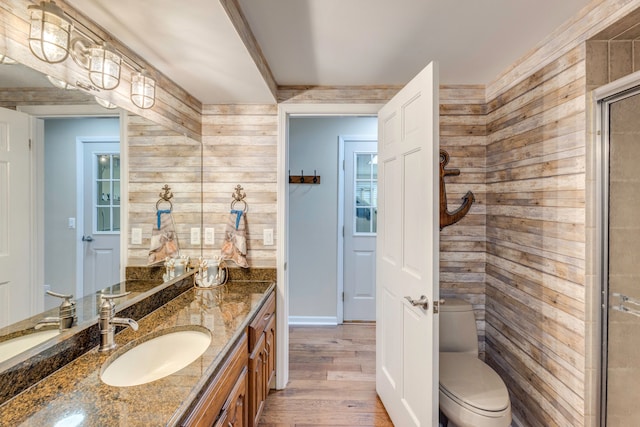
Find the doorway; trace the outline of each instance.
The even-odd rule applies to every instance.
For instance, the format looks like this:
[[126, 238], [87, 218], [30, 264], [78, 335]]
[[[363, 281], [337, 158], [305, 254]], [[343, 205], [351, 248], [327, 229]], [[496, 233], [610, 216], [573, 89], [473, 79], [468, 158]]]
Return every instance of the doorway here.
[[[341, 150], [341, 143], [345, 143], [345, 135], [365, 135], [361, 137], [347, 137], [350, 141], [368, 144], [367, 153], [362, 152], [362, 148], [354, 147], [370, 162], [375, 151], [377, 135], [377, 116], [306, 116], [289, 118], [289, 147], [288, 151], [290, 175], [320, 176], [317, 184], [305, 184], [294, 181], [287, 183], [289, 200], [289, 263], [290, 290], [289, 319], [292, 324], [321, 325], [334, 325], [344, 322], [343, 291], [354, 291], [353, 283], [342, 286], [346, 274], [362, 282], [366, 279], [370, 280], [369, 286], [360, 286], [359, 290], [370, 295], [375, 288], [375, 262], [360, 266], [368, 270], [368, 274], [351, 274], [358, 267], [350, 264], [343, 267], [345, 261], [355, 264], [361, 260], [354, 257], [345, 258], [344, 243], [353, 244], [354, 240], [342, 238], [349, 233], [363, 240], [369, 240], [369, 255], [375, 255], [375, 234], [370, 231], [373, 207], [351, 206], [350, 215], [355, 221], [345, 226], [344, 179], [344, 154]], [[359, 318], [352, 317], [348, 320], [373, 320], [375, 316], [375, 301], [363, 296], [351, 300], [358, 302], [365, 301], [373, 310], [367, 317]], [[363, 178], [359, 180], [362, 192], [367, 185], [370, 193], [372, 185], [370, 172], [366, 186]], [[369, 226], [368, 231], [357, 233], [352, 229], [358, 224]], [[358, 247], [349, 247], [350, 254], [359, 253], [364, 256], [367, 252]], [[350, 162], [355, 161], [353, 148], [349, 142], [344, 148], [351, 147]], [[348, 163], [348, 169], [355, 175], [354, 164]], [[354, 187], [350, 192], [352, 199], [355, 193]], [[370, 248], [373, 239], [373, 252]]]
[[[43, 236], [36, 244], [43, 245], [44, 271], [43, 269], [44, 288], [63, 294], [73, 294], [77, 299], [85, 295], [84, 274], [84, 250], [93, 246], [82, 239], [85, 234], [83, 183], [84, 179], [84, 151], [82, 141], [91, 142], [117, 142], [121, 140], [120, 117], [86, 117], [73, 116], [57, 118], [44, 117], [41, 121], [43, 125], [43, 135], [42, 142], [44, 178], [41, 184], [43, 197], [38, 205], [44, 214]], [[48, 295], [45, 299], [45, 310], [56, 306], [60, 302]], [[120, 188], [118, 199], [122, 199], [122, 188]], [[120, 282], [119, 273], [115, 281], [111, 284]], [[121, 158], [117, 164], [122, 168]], [[93, 191], [93, 185], [89, 185], [88, 189]], [[111, 147], [111, 151], [120, 151]], [[117, 261], [118, 267], [120, 263], [119, 257]], [[118, 236], [118, 249], [120, 244]]]
[[601, 104], [602, 122], [602, 165], [601, 194], [602, 206], [601, 235], [603, 251], [601, 264], [602, 310], [601, 421], [602, 426], [635, 425], [640, 417], [640, 408], [636, 403], [640, 393], [636, 380], [640, 374], [640, 361], [636, 355], [640, 346], [640, 268], [638, 261], [640, 254], [640, 225], [637, 220], [637, 213], [640, 206], [640, 169], [637, 165], [637, 160], [640, 156], [640, 88], [636, 87], [604, 99]]

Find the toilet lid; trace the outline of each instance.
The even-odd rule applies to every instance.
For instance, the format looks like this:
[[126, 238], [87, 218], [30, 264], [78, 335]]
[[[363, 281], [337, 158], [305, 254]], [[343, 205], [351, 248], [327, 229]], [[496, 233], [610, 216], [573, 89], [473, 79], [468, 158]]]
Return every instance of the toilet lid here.
[[440, 353], [440, 365], [439, 374], [440, 390], [458, 403], [471, 409], [493, 412], [504, 411], [509, 405], [509, 397], [505, 384], [497, 373], [474, 355], [463, 353]]

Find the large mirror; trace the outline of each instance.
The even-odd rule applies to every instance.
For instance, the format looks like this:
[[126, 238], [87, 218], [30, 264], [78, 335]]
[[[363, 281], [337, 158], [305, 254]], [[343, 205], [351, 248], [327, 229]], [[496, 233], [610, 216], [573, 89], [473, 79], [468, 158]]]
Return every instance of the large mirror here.
[[[0, 318], [0, 338], [19, 327], [34, 327], [25, 318], [34, 323], [40, 317], [55, 315], [62, 300], [45, 294], [47, 290], [91, 301], [95, 293], [122, 280], [126, 266], [147, 264], [151, 237], [156, 217], [156, 206], [164, 185], [168, 184], [174, 194], [172, 214], [182, 254], [194, 257], [202, 255], [202, 246], [189, 240], [190, 228], [200, 226], [202, 217], [199, 189], [201, 154], [200, 143], [128, 112], [98, 105], [94, 96], [73, 88], [64, 88], [64, 84], [19, 64], [0, 63], [0, 131], [5, 120], [26, 117], [31, 148], [26, 161], [24, 193], [29, 209], [26, 213], [19, 204], [0, 203], [0, 216], [10, 220], [5, 224], [8, 230], [23, 230], [25, 221], [36, 225], [24, 239], [33, 258], [15, 260], [13, 283], [20, 289], [8, 289], [8, 281], [0, 278], [0, 298], [3, 302]], [[170, 162], [178, 159], [188, 165], [195, 165], [186, 180]], [[80, 320], [95, 320], [96, 314], [94, 307], [85, 307]], [[140, 240], [132, 242], [130, 236], [132, 228], [140, 231]], [[7, 196], [7, 183], [0, 183], [0, 198]], [[38, 260], [33, 269], [28, 268], [32, 260]], [[0, 135], [0, 147], [8, 140]], [[4, 160], [0, 156], [0, 173]], [[32, 283], [28, 292], [23, 292]]]

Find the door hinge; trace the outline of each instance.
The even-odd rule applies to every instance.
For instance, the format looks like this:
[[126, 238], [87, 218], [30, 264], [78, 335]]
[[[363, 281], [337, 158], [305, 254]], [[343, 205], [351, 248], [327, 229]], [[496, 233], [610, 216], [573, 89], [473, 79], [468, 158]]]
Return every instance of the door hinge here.
[[32, 141], [33, 140], [29, 139], [29, 150], [33, 149], [32, 148]]
[[597, 130], [597, 135], [600, 136], [601, 134], [601, 130]]
[[343, 290], [342, 295], [342, 300], [344, 303], [345, 299], [345, 293]]
[[342, 226], [342, 237], [346, 236], [345, 235], [345, 228], [346, 227]]
[[345, 170], [345, 160], [343, 160], [342, 165], [342, 169]]
[[288, 270], [287, 269], [287, 262], [285, 262], [284, 265], [284, 271]]

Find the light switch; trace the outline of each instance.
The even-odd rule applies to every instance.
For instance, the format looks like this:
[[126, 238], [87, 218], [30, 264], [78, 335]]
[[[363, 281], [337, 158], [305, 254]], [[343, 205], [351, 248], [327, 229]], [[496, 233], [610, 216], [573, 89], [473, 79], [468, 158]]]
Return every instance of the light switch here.
[[68, 228], [71, 229], [75, 229], [76, 227], [76, 218], [72, 217], [69, 217], [68, 220]]
[[191, 243], [193, 245], [199, 245], [201, 242], [200, 228], [198, 227], [194, 227], [190, 229]]
[[131, 243], [134, 244], [142, 244], [142, 229], [140, 228], [132, 228], [131, 231]]
[[264, 229], [263, 232], [263, 245], [268, 246], [270, 246], [274, 244], [274, 240], [273, 229]]
[[215, 241], [215, 239], [214, 228], [210, 227], [206, 227], [208, 228], [205, 228], [205, 242], [203, 242], [207, 245], [213, 245]]

